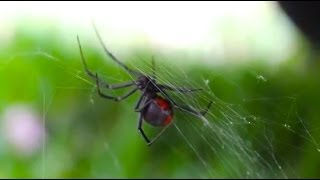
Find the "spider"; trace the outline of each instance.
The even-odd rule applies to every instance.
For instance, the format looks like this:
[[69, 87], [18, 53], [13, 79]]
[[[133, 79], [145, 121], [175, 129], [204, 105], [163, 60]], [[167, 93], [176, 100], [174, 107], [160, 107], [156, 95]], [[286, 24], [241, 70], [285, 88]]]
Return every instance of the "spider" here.
[[[109, 57], [120, 66], [128, 73], [137, 79], [132, 81], [116, 84], [109, 84], [105, 81], [99, 78], [98, 74], [90, 71], [85, 60], [78, 35], [77, 38], [79, 48], [82, 62], [85, 70], [88, 76], [95, 80], [97, 88], [98, 93], [101, 97], [118, 102], [124, 100], [137, 91], [140, 90], [141, 94], [135, 106], [135, 112], [139, 113], [138, 120], [138, 130], [146, 142], [149, 147], [155, 140], [159, 138], [171, 123], [174, 115], [173, 108], [176, 108], [180, 110], [185, 111], [199, 117], [204, 116], [207, 112], [210, 107], [211, 107], [212, 101], [210, 102], [205, 110], [199, 112], [192, 109], [184, 105], [179, 105], [168, 95], [166, 91], [173, 91], [182, 93], [186, 93], [196, 91], [203, 90], [202, 88], [194, 89], [175, 87], [164, 84], [157, 83], [155, 68], [154, 58], [152, 56], [152, 65], [153, 75], [149, 76], [147, 75], [131, 69], [120, 61], [108, 50], [103, 42], [101, 36], [94, 25], [95, 32], [104, 50]], [[143, 120], [153, 126], [158, 127], [164, 127], [154, 138], [150, 140], [147, 136], [142, 127], [143, 125]], [[118, 97], [108, 95], [101, 92], [101, 87], [109, 89], [117, 89], [124, 88], [134, 86], [134, 88], [123, 95]]]

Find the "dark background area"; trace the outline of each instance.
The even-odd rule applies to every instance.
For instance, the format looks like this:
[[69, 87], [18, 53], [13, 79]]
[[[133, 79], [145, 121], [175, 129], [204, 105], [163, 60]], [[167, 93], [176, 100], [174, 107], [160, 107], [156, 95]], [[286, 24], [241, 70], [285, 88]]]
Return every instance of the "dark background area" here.
[[278, 2], [283, 10], [301, 32], [310, 42], [312, 44], [313, 48], [319, 49], [320, 47], [320, 25], [319, 21], [320, 13], [319, 9], [320, 7], [320, 2], [318, 1], [278, 1]]

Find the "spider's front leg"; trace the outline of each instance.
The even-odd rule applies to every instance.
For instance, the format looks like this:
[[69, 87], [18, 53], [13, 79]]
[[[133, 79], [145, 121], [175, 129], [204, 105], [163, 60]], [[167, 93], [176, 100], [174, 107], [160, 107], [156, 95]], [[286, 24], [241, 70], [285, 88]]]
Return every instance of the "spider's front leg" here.
[[100, 88], [98, 75], [96, 72], [96, 81], [98, 92], [99, 95], [104, 98], [109, 99], [116, 101], [120, 101], [128, 97], [138, 90], [139, 89], [135, 88], [130, 91], [122, 96], [116, 97], [111, 96], [104, 94], [100, 91]]
[[80, 51], [81, 59], [83, 63], [84, 68], [88, 76], [95, 80], [98, 80], [101, 85], [106, 88], [113, 89], [118, 89], [135, 85], [135, 82], [133, 81], [127, 82], [116, 84], [111, 85], [107, 83], [101, 79], [94, 75], [95, 74], [91, 72], [88, 67], [85, 60], [82, 49], [79, 38], [77, 35], [78, 44]]

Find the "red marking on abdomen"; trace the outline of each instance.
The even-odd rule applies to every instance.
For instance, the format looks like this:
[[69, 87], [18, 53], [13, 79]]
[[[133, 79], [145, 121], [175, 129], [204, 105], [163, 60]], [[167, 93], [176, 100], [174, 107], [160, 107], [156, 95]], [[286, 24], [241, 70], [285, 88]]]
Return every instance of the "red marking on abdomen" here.
[[156, 102], [162, 110], [166, 110], [170, 109], [170, 105], [169, 101], [166, 100], [160, 97], [158, 97], [154, 100], [156, 100]]
[[168, 125], [172, 120], [173, 118], [172, 110], [171, 105], [169, 101], [159, 96], [158, 95], [155, 99], [156, 104], [160, 107], [160, 109], [167, 112], [168, 114], [164, 120], [163, 123], [164, 126]]
[[172, 119], [172, 115], [168, 115], [165, 120], [164, 123], [164, 125], [168, 125], [171, 121]]

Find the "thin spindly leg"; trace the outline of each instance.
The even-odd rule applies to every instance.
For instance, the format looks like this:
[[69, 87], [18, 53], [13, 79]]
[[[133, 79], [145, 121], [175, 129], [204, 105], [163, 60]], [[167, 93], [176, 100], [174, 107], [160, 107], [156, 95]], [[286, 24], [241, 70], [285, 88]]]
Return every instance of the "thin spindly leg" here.
[[171, 124], [171, 123], [165, 127], [150, 141], [148, 137], [146, 135], [142, 127], [143, 119], [142, 112], [140, 111], [143, 111], [152, 101], [152, 99], [150, 99], [148, 100], [143, 104], [141, 108], [136, 111], [141, 112], [139, 113], [138, 128], [139, 131], [147, 143], [148, 147], [149, 146], [159, 138]]
[[138, 125], [138, 129], [141, 134], [145, 140], [149, 145], [150, 141], [146, 135], [143, 129], [142, 130], [142, 126], [143, 118], [142, 113], [139, 113]]
[[[134, 81], [126, 82], [118, 84], [111, 85], [106, 83], [106, 82], [101, 79], [97, 79], [99, 80], [99, 85], [100, 83], [103, 87], [111, 89], [117, 89], [127, 87], [134, 85], [135, 85], [135, 82]], [[77, 35], [77, 38], [80, 51], [81, 58], [84, 66], [84, 68], [86, 72], [92, 79], [96, 80], [97, 77], [90, 71], [86, 63], [83, 53], [79, 38]]]
[[139, 99], [136, 104], [135, 109], [136, 111], [140, 106], [140, 105], [144, 100], [144, 96], [142, 93], [139, 98]]
[[147, 144], [149, 146], [153, 144], [165, 131], [170, 125], [170, 124], [165, 127], [150, 141], [146, 134], [145, 133], [142, 127], [143, 120], [142, 113], [139, 113], [138, 128], [139, 131], [143, 137]]
[[145, 104], [141, 105], [143, 106], [135, 109], [136, 112], [140, 112], [149, 105], [152, 101], [152, 99], [150, 99], [145, 102], [143, 103]]
[[200, 116], [204, 116], [207, 112], [211, 106], [212, 105], [212, 101], [208, 104], [207, 109], [204, 110], [199, 112], [192, 109], [186, 106], [177, 104], [172, 98], [170, 98], [166, 92], [162, 90], [161, 93], [165, 95], [166, 99], [167, 98], [173, 103], [174, 107], [187, 112], [197, 116], [199, 117]]
[[175, 104], [177, 103], [174, 103], [174, 107], [183, 111], [184, 111], [188, 112], [197, 116], [204, 116], [206, 114], [212, 103], [213, 102], [210, 102], [207, 107], [208, 108], [204, 110], [199, 112], [192, 109], [186, 106]]
[[167, 90], [174, 91], [182, 93], [186, 93], [190, 92], [204, 90], [201, 88], [194, 89], [184, 88], [171, 86], [162, 84], [158, 84], [157, 86], [161, 89]]
[[135, 107], [135, 111], [139, 109], [141, 103], [145, 103], [143, 102], [145, 99], [145, 95], [147, 87], [143, 90], [142, 94], [141, 94], [139, 99]]
[[167, 130], [168, 126], [169, 128], [172, 123], [169, 124], [162, 129], [148, 144], [148, 146], [152, 145], [166, 130]]
[[101, 37], [94, 23], [92, 22], [94, 29], [100, 43], [103, 47], [104, 51], [107, 53], [110, 58], [123, 68], [129, 73], [134, 75], [139, 76], [142, 74], [138, 72], [130, 69], [130, 68], [117, 59], [107, 48], [103, 42]]
[[104, 98], [109, 99], [116, 101], [120, 101], [128, 97], [138, 90], [139, 89], [135, 88], [130, 91], [124, 95], [123, 96], [115, 97], [104, 94], [100, 91], [99, 80], [98, 76], [96, 73], [97, 79], [96, 77], [96, 81], [98, 92], [99, 95]]

